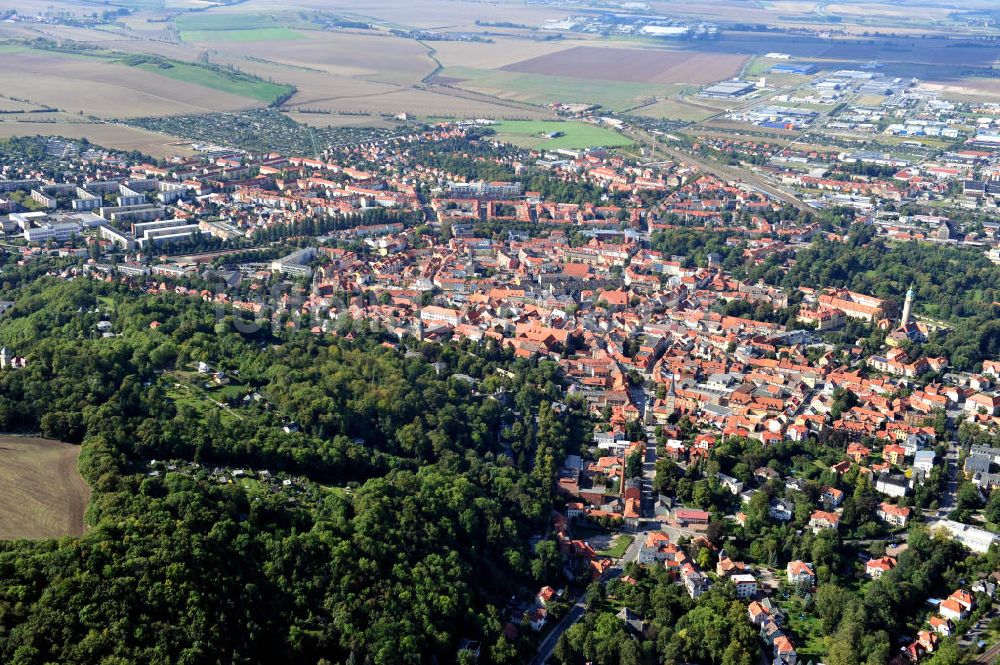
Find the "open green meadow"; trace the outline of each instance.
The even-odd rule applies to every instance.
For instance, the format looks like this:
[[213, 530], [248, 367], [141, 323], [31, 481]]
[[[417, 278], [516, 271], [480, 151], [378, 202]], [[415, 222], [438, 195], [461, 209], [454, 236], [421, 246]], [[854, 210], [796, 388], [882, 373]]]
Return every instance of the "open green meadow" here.
[[292, 28], [308, 26], [297, 15], [280, 15], [244, 13], [182, 14], [175, 22], [185, 42], [238, 42], [261, 41], [284, 41], [304, 39], [305, 35]]
[[718, 113], [718, 111], [686, 102], [682, 99], [670, 98], [635, 110], [634, 114], [657, 118], [676, 120], [690, 122], [700, 122]]
[[[582, 122], [540, 121], [505, 121], [493, 126], [500, 139], [526, 148], [553, 149], [561, 148], [572, 149], [595, 147], [618, 147], [631, 145], [633, 141], [610, 129]], [[560, 131], [563, 135], [556, 138], [547, 138], [547, 134]]]
[[498, 96], [504, 98], [540, 104], [548, 104], [557, 102], [598, 104], [602, 107], [617, 111], [625, 110], [652, 99], [666, 97], [685, 87], [676, 85], [610, 81], [563, 76], [555, 76], [449, 66], [441, 75], [448, 79], [463, 79], [454, 86]]

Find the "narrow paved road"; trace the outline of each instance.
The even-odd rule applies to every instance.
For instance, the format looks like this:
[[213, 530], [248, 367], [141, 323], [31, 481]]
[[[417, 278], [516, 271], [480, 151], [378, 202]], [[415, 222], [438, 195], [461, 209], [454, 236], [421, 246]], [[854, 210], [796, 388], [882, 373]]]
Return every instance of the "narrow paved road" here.
[[949, 445], [948, 451], [945, 458], [946, 467], [946, 471], [948, 475], [948, 483], [946, 491], [940, 498], [938, 504], [938, 517], [943, 519], [948, 517], [948, 515], [954, 507], [957, 501], [958, 480], [959, 472], [958, 463], [959, 451], [955, 441], [951, 441]]
[[647, 425], [645, 431], [647, 438], [646, 455], [643, 467], [643, 516], [649, 518], [656, 518], [655, 508], [657, 499], [657, 493], [654, 488], [654, 482], [656, 473], [657, 451], [657, 440], [655, 432], [656, 427], [652, 425]]
[[556, 626], [542, 642], [539, 646], [537, 654], [529, 665], [543, 665], [553, 653], [558, 641], [562, 634], [583, 617], [586, 612], [583, 595], [581, 594], [566, 617]]
[[[544, 665], [551, 656], [560, 637], [565, 632], [583, 617], [586, 613], [585, 594], [581, 593], [574, 600], [573, 606], [568, 614], [557, 624], [540, 644], [535, 657], [530, 661], [530, 665]], [[603, 574], [601, 581], [606, 582], [620, 576], [626, 564], [637, 559], [639, 550], [650, 531], [642, 531], [634, 534], [634, 540], [620, 560]]]

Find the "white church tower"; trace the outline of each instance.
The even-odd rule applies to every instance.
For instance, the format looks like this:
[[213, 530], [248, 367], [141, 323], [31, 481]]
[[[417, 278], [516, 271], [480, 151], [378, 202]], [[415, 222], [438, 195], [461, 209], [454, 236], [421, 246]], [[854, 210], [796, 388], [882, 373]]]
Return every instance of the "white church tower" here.
[[912, 286], [907, 291], [903, 308], [900, 327], [905, 327], [910, 321], [914, 296], [914, 292]]

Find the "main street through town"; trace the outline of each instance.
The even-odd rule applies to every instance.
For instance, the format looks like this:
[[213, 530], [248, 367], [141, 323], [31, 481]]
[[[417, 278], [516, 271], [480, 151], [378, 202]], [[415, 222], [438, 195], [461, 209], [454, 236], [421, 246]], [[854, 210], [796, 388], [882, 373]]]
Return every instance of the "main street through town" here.
[[[548, 661], [554, 651], [557, 643], [562, 634], [580, 620], [586, 614], [585, 593], [581, 593], [571, 600], [572, 606], [567, 614], [548, 634], [539, 645], [537, 653], [529, 665], [542, 665]], [[622, 557], [602, 575], [601, 582], [605, 583], [620, 576], [626, 564], [636, 560], [642, 544], [650, 533], [660, 530], [659, 524], [646, 524], [643, 529], [633, 533], [634, 539]]]
[[[636, 561], [642, 545], [650, 534], [656, 532], [666, 532], [675, 543], [682, 535], [694, 535], [694, 532], [661, 523], [656, 513], [657, 494], [654, 488], [654, 481], [656, 472], [657, 450], [655, 426], [647, 425], [645, 429], [647, 440], [646, 453], [643, 465], [643, 521], [639, 529], [629, 533], [634, 539], [623, 555], [600, 579], [603, 583], [620, 576], [628, 563]], [[581, 593], [572, 600], [572, 607], [565, 617], [551, 630], [541, 643], [531, 665], [543, 665], [551, 656], [559, 639], [563, 634], [586, 614], [585, 594]], [[631, 391], [633, 400], [640, 412], [640, 420], [650, 397], [643, 388], [638, 388]]]

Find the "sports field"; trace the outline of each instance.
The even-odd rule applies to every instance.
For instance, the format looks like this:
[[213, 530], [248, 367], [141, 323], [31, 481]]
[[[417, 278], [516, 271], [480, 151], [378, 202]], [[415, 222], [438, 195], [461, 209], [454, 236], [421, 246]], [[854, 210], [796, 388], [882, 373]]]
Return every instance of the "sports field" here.
[[[492, 126], [500, 139], [522, 147], [544, 149], [576, 149], [594, 147], [615, 147], [631, 145], [631, 140], [610, 129], [582, 122], [538, 121], [505, 121]], [[547, 138], [547, 133], [560, 132], [564, 135], [556, 138]]]
[[91, 492], [76, 469], [80, 446], [34, 437], [0, 436], [0, 539], [30, 538], [35, 539], [82, 535], [84, 531], [84, 513]]

